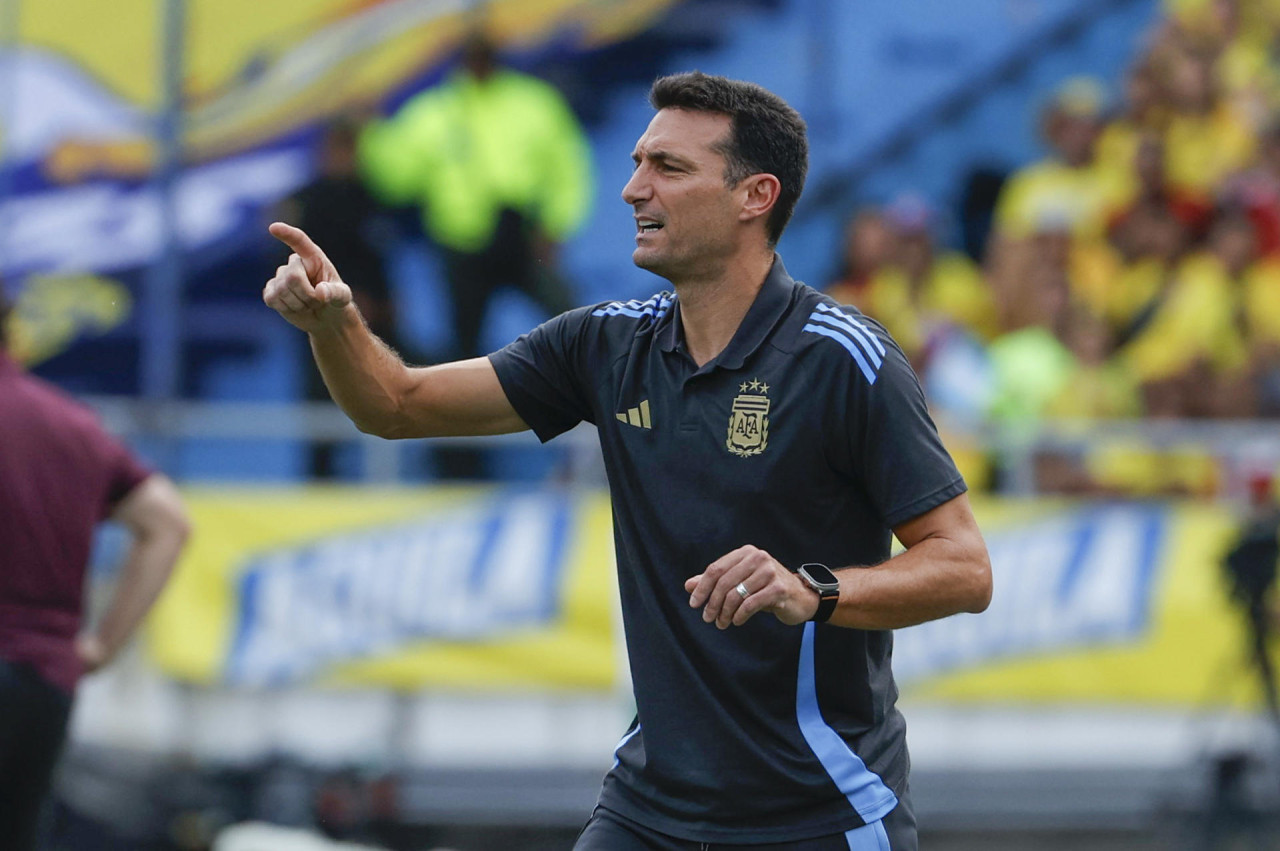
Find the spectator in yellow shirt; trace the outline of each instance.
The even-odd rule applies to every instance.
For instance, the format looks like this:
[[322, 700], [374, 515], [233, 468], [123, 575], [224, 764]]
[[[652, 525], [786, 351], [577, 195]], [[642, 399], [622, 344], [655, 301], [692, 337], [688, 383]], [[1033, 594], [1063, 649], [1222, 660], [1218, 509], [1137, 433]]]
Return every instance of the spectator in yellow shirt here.
[[1247, 166], [1253, 155], [1255, 144], [1254, 131], [1247, 119], [1233, 104], [1221, 97], [1212, 57], [1183, 50], [1172, 57], [1169, 72], [1169, 85], [1174, 109], [1165, 135], [1167, 168], [1170, 182], [1176, 188], [1207, 196], [1225, 177]]
[[1097, 159], [1104, 167], [1122, 172], [1133, 167], [1141, 141], [1150, 134], [1162, 134], [1167, 123], [1170, 110], [1165, 92], [1150, 60], [1144, 57], [1128, 70], [1124, 84], [1123, 110], [1106, 122], [1097, 142]]
[[951, 324], [960, 327], [982, 340], [992, 340], [998, 331], [998, 318], [993, 294], [976, 265], [964, 253], [939, 249], [935, 243], [936, 211], [922, 199], [907, 194], [894, 201], [885, 212], [897, 238], [897, 252], [894, 270], [901, 279], [901, 287], [910, 293], [910, 299], [926, 322]]
[[1050, 217], [1066, 222], [1075, 236], [1085, 238], [1100, 237], [1104, 232], [1107, 214], [1126, 194], [1130, 179], [1125, 171], [1099, 159], [1096, 145], [1102, 125], [1103, 93], [1100, 84], [1089, 78], [1072, 78], [1058, 90], [1043, 113], [1042, 132], [1051, 150], [1049, 156], [1014, 173], [1003, 189], [995, 212], [995, 229], [998, 240], [1016, 240], [1029, 236], [1040, 222]]
[[1277, 35], [1279, 5], [1271, 0], [1172, 0], [1167, 3], [1169, 19], [1165, 40], [1212, 57], [1225, 97], [1254, 125], [1260, 124], [1277, 105], [1277, 95], [1280, 91], [1280, 77], [1272, 57], [1273, 43]]
[[1129, 337], [1133, 327], [1161, 292], [1173, 268], [1191, 244], [1199, 239], [1207, 229], [1212, 215], [1212, 207], [1208, 200], [1171, 187], [1165, 178], [1163, 139], [1155, 133], [1147, 133], [1141, 139], [1136, 154], [1135, 168], [1139, 189], [1131, 203], [1113, 214], [1108, 229], [1110, 243], [1116, 249], [1122, 264], [1111, 283], [1103, 300], [1102, 312], [1122, 342]]
[[1221, 194], [1239, 203], [1245, 207], [1257, 233], [1259, 253], [1263, 255], [1280, 255], [1280, 115], [1268, 124], [1260, 135], [1255, 161], [1250, 168], [1229, 178], [1221, 189]]
[[1149, 317], [1121, 353], [1142, 384], [1153, 413], [1180, 416], [1251, 416], [1269, 404], [1265, 390], [1280, 367], [1280, 260], [1258, 261], [1254, 229], [1246, 213], [1237, 207], [1221, 210], [1210, 232], [1208, 248], [1186, 258], [1150, 312]]
[[1048, 275], [1058, 276], [1065, 284], [1071, 299], [1083, 303], [1098, 315], [1106, 315], [1106, 304], [1121, 266], [1119, 255], [1105, 240], [1074, 238], [1068, 221], [1047, 214], [1034, 224], [1031, 233], [1023, 239], [1001, 243], [988, 259], [987, 276], [996, 299], [1002, 328], [1020, 327], [1023, 323], [1022, 314], [1028, 310], [1036, 313], [1036, 287], [1029, 283], [1033, 278]]
[[944, 326], [956, 326], [984, 341], [992, 338], [999, 326], [993, 296], [974, 263], [959, 252], [937, 250], [932, 230], [937, 214], [922, 198], [902, 195], [883, 212], [864, 211], [851, 223], [844, 274], [827, 290], [833, 297], [855, 306], [884, 325], [919, 371], [928, 349], [930, 337]]
[[878, 208], [868, 207], [858, 211], [845, 225], [837, 273], [827, 288], [828, 292], [841, 303], [856, 306], [865, 313], [875, 316], [865, 294], [878, 273], [893, 262], [897, 247], [894, 233]]

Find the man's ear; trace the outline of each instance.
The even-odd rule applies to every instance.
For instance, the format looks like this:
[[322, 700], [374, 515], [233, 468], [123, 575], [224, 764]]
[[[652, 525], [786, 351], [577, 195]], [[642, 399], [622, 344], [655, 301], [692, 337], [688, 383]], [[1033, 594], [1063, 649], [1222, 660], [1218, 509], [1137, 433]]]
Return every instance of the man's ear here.
[[766, 173], [752, 175], [744, 179], [738, 188], [744, 193], [743, 207], [738, 218], [742, 221], [749, 221], [763, 216], [767, 216], [777, 202], [781, 191], [781, 184], [776, 176]]

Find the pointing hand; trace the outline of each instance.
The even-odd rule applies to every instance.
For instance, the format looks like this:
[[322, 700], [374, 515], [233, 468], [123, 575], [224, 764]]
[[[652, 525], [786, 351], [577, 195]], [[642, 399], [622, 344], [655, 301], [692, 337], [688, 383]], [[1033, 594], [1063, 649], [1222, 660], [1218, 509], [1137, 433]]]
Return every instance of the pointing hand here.
[[270, 233], [294, 250], [285, 265], [278, 267], [275, 276], [268, 281], [263, 292], [263, 301], [292, 324], [305, 331], [311, 332], [335, 325], [345, 310], [352, 302], [352, 290], [341, 279], [336, 269], [324, 253], [302, 230], [281, 222], [274, 222], [269, 228]]

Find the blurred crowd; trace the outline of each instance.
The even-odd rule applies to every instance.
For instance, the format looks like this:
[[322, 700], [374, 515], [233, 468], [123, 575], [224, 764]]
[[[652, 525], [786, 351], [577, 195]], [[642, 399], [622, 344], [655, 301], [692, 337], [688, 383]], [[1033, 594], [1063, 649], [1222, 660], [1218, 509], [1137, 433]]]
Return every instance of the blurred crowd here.
[[[885, 324], [916, 366], [943, 421], [993, 422], [1029, 431], [1043, 421], [1088, 423], [1121, 418], [1243, 419], [1280, 417], [1280, 63], [1280, 4], [1272, 0], [1166, 0], [1164, 14], [1140, 45], [1122, 81], [1069, 78], [1046, 99], [1039, 126], [1048, 155], [1011, 173], [992, 199], [989, 230], [969, 253], [944, 250], [937, 241], [943, 225], [938, 209], [914, 195], [857, 211], [847, 225], [838, 269], [827, 290]], [[1214, 452], [1174, 444], [1159, 446], [1129, 437], [1035, 453], [1034, 484], [1041, 490], [1131, 494], [1220, 493], [1230, 475]], [[968, 456], [970, 478], [977, 484], [1008, 473], [1007, 463], [984, 454], [979, 439]]]

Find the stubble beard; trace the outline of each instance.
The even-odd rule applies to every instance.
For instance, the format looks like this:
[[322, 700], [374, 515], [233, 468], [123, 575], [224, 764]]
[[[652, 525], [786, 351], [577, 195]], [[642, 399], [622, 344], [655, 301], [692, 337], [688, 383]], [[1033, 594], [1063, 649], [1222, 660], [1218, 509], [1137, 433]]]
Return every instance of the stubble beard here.
[[633, 252], [633, 262], [635, 266], [663, 278], [669, 279], [668, 272], [670, 268], [669, 260], [658, 252], [637, 247]]

